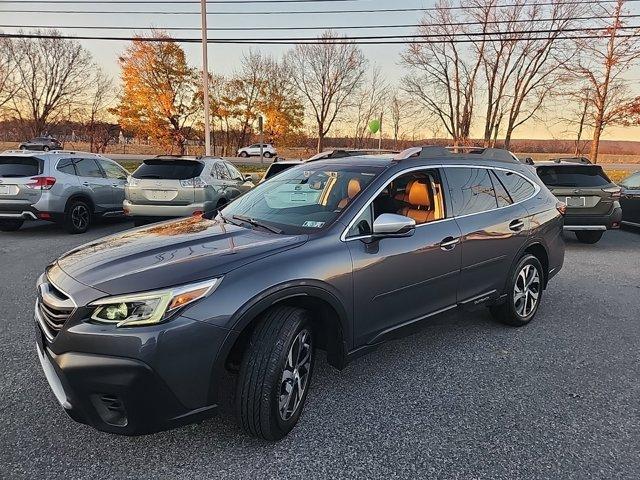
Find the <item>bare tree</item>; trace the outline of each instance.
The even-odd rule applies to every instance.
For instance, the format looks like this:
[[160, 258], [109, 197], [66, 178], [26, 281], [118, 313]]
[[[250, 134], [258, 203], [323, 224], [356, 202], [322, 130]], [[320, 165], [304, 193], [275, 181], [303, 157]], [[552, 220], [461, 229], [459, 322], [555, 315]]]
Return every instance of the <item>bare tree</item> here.
[[370, 138], [370, 133], [368, 127], [369, 123], [374, 119], [379, 117], [384, 108], [387, 95], [387, 85], [381, 72], [380, 68], [376, 66], [371, 70], [371, 74], [364, 86], [357, 91], [354, 95], [353, 122], [353, 148], [360, 148], [364, 147], [365, 138]]
[[53, 38], [26, 38], [14, 39], [9, 45], [9, 53], [16, 67], [17, 89], [14, 99], [14, 109], [19, 118], [28, 124], [33, 135], [38, 135], [44, 132], [49, 124], [58, 120], [75, 105], [82, 103], [91, 85], [93, 64], [89, 53], [76, 41], [59, 38], [57, 30], [43, 32], [35, 30], [35, 34], [53, 35]]
[[352, 102], [352, 95], [362, 83], [365, 74], [367, 62], [361, 49], [352, 42], [345, 41], [345, 37], [337, 36], [330, 32], [325, 32], [315, 44], [299, 44], [286, 54], [286, 62], [290, 65], [291, 79], [313, 113], [316, 124], [318, 138], [317, 147], [318, 152], [322, 151], [324, 144], [324, 139], [336, 119]]
[[636, 62], [640, 57], [640, 30], [620, 30], [624, 25], [623, 15], [626, 0], [617, 0], [616, 4], [594, 3], [594, 16], [609, 18], [608, 22], [600, 20], [603, 30], [603, 39], [576, 40], [576, 46], [582, 54], [577, 67], [578, 74], [588, 82], [590, 97], [589, 120], [593, 129], [590, 157], [593, 162], [597, 162], [601, 136], [607, 126], [624, 122], [635, 99], [630, 93], [628, 86], [623, 76]]
[[[476, 97], [476, 91], [486, 42], [484, 34], [472, 46], [459, 42], [460, 36], [468, 32], [468, 26], [461, 23], [457, 15], [453, 18], [452, 2], [448, 0], [438, 0], [435, 10], [427, 12], [418, 30], [419, 34], [426, 35], [424, 43], [413, 42], [402, 55], [402, 63], [411, 71], [403, 80], [403, 89], [422, 104], [428, 113], [437, 119], [452, 138], [455, 145], [466, 143], [469, 138]], [[493, 0], [484, 9], [481, 16], [483, 28], [486, 28], [487, 20], [492, 11]]]
[[388, 107], [389, 113], [392, 132], [393, 132], [394, 146], [397, 150], [401, 127], [405, 119], [407, 102], [402, 96], [401, 92], [397, 89], [395, 89], [389, 94]]
[[16, 76], [15, 75], [17, 67], [11, 55], [11, 47], [12, 39], [8, 38], [0, 38], [0, 111], [4, 110], [4, 108], [13, 98], [16, 92], [17, 88]]
[[86, 126], [89, 139], [91, 152], [104, 150], [108, 144], [109, 138], [108, 132], [109, 128], [105, 123], [105, 117], [109, 107], [116, 98], [113, 87], [113, 83], [111, 78], [105, 75], [102, 71], [98, 69], [94, 76], [93, 85], [90, 97], [90, 102], [88, 106], [88, 121]]

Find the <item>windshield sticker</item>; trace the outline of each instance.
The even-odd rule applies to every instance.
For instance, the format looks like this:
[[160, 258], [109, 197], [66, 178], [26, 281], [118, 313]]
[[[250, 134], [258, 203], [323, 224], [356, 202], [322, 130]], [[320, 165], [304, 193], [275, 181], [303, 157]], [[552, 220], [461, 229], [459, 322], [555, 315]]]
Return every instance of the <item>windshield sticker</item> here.
[[325, 222], [313, 221], [305, 221], [302, 226], [305, 227], [317, 228], [321, 228], [324, 226]]
[[307, 193], [305, 192], [292, 192], [290, 196], [290, 201], [293, 202], [306, 202], [307, 200]]

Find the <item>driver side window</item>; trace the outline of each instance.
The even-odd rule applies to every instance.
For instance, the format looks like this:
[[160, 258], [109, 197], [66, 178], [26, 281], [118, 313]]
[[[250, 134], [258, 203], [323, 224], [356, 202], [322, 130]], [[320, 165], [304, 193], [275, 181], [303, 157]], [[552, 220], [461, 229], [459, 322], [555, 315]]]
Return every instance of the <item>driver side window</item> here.
[[442, 184], [437, 170], [431, 169], [425, 169], [404, 174], [391, 181], [358, 218], [348, 232], [347, 237], [355, 237], [369, 235], [373, 232], [373, 222], [381, 215], [387, 213], [406, 216], [411, 218], [419, 225], [445, 218], [445, 209]]

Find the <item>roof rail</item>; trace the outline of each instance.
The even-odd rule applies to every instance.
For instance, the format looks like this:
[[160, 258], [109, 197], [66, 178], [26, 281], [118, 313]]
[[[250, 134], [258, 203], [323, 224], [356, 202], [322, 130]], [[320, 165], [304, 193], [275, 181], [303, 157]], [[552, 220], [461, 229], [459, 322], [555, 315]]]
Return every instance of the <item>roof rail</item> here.
[[395, 160], [405, 160], [411, 158], [425, 158], [448, 157], [455, 158], [461, 155], [468, 156], [477, 156], [482, 158], [513, 163], [522, 163], [517, 159], [508, 151], [503, 149], [476, 147], [451, 147], [429, 146], [422, 147], [412, 147], [403, 151], [394, 157]]

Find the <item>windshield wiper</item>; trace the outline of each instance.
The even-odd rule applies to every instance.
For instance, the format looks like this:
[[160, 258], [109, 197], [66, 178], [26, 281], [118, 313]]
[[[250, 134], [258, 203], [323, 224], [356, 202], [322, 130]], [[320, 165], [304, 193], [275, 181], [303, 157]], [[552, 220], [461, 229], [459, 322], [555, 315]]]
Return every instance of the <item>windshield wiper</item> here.
[[277, 234], [281, 234], [284, 232], [278, 228], [260, 221], [246, 216], [240, 215], [232, 215], [231, 219], [232, 218], [249, 224], [255, 226], [263, 228]]

